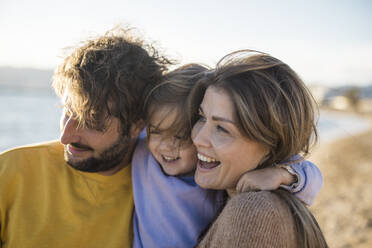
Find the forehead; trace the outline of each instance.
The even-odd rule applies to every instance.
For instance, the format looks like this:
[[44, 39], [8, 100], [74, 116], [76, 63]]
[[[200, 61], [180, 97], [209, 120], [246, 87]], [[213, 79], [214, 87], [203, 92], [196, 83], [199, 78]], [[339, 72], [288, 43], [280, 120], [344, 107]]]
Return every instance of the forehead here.
[[80, 108], [80, 102], [70, 94], [68, 90], [66, 90], [61, 98], [61, 102], [63, 107], [63, 111], [62, 115], [67, 115], [71, 116], [81, 122], [82, 127], [86, 127], [90, 129], [95, 129], [101, 131], [107, 131], [113, 129], [119, 129], [121, 125], [121, 122], [119, 118], [111, 115], [108, 115], [104, 108], [100, 109], [100, 113], [93, 117], [89, 113], [86, 108]]
[[154, 111], [149, 122], [150, 125], [156, 127], [160, 129], [169, 129], [176, 120], [178, 115], [178, 111], [176, 107], [168, 106], [161, 106], [159, 107], [155, 107]]
[[74, 96], [72, 92], [71, 92], [67, 89], [64, 90], [63, 94], [60, 99], [63, 107], [66, 111], [72, 112], [76, 114], [76, 112], [78, 112], [75, 108], [77, 107], [75, 106], [80, 106], [82, 101], [75, 96]]
[[213, 116], [226, 118], [232, 120], [234, 119], [235, 108], [232, 100], [229, 94], [223, 89], [218, 88], [211, 86], [209, 86], [206, 91], [203, 100], [201, 104], [201, 107], [204, 113], [204, 114]]
[[150, 125], [153, 126], [157, 127], [161, 129], [166, 129], [170, 128], [177, 118], [178, 114], [178, 110], [174, 107], [168, 106], [163, 106], [159, 107], [155, 107], [154, 113], [152, 115], [150, 121]]

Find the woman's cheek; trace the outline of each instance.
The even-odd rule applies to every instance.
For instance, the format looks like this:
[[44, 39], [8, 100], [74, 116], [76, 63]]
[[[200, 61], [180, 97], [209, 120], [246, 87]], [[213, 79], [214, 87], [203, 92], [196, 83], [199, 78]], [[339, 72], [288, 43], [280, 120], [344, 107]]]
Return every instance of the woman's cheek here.
[[219, 149], [223, 149], [232, 145], [234, 140], [233, 137], [227, 135], [221, 134], [216, 131], [212, 133], [211, 142], [214, 148]]

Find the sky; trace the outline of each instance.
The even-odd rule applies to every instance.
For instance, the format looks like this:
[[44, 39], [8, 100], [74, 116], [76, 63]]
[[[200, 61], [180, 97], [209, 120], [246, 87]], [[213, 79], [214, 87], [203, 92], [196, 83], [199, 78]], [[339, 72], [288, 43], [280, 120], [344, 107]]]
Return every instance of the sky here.
[[309, 84], [336, 86], [348, 84], [359, 85], [372, 84], [372, 0], [314, 0], [310, 1], [300, 0], [190, 0], [186, 1], [156, 0], [124, 0], [116, 1], [110, 0], [100, 1], [66, 0], [62, 1], [44, 0], [0, 0], [0, 66], [29, 67], [44, 69], [54, 69], [62, 60], [66, 47], [78, 45], [80, 41], [101, 34], [119, 24], [129, 25], [137, 28], [146, 40], [155, 42], [161, 51], [182, 64], [192, 62], [202, 63], [212, 66], [223, 56], [230, 52], [240, 49], [253, 49], [269, 53], [287, 63]]

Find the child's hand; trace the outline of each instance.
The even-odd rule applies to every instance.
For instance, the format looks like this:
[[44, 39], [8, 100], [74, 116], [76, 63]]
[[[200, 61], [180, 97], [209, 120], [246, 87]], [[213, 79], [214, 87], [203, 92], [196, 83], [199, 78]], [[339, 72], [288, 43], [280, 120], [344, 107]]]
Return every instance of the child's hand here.
[[236, 189], [239, 192], [253, 191], [262, 190], [274, 190], [278, 188], [281, 184], [290, 185], [296, 181], [296, 178], [283, 168], [273, 167], [268, 168], [259, 169], [247, 172], [241, 176], [237, 184]]

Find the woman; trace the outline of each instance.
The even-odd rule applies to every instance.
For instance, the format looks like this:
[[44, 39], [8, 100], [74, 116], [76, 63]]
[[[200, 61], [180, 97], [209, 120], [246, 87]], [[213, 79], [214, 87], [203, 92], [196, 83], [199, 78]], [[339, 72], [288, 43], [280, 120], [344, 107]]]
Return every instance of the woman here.
[[311, 95], [296, 73], [286, 64], [266, 54], [252, 51], [238, 51], [224, 57], [218, 64], [215, 70], [209, 71], [193, 91], [190, 98], [190, 108], [191, 118], [194, 124], [192, 138], [198, 152], [198, 164], [194, 179], [201, 187], [209, 189], [225, 189], [228, 194], [228, 201], [220, 214], [204, 235], [198, 247], [328, 247], [316, 221], [308, 210], [300, 201], [283, 190], [252, 192], [237, 194], [234, 190], [240, 177], [246, 172], [258, 168], [264, 168], [277, 165], [281, 166], [293, 162], [288, 160], [297, 153], [307, 154], [312, 143], [316, 138], [313, 103]]

